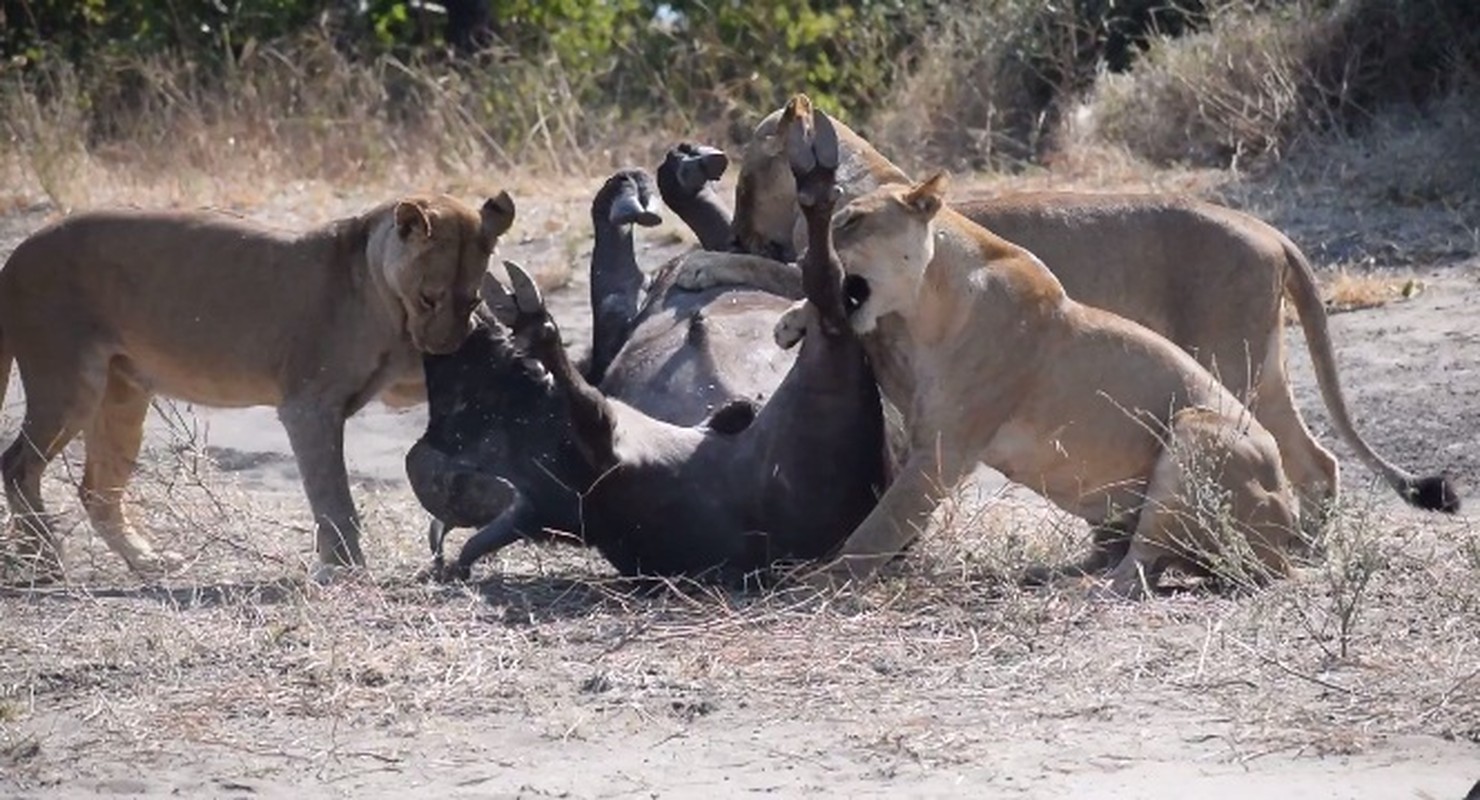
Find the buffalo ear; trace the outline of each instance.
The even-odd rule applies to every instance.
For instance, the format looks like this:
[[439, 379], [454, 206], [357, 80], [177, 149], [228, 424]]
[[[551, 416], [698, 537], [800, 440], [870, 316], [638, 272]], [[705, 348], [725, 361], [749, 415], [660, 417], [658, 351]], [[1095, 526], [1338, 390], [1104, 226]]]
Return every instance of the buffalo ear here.
[[426, 238], [430, 238], [432, 234], [432, 220], [424, 200], [416, 199], [399, 201], [394, 208], [393, 215], [399, 236], [403, 239], [407, 238], [413, 230], [420, 230]]
[[928, 218], [933, 217], [942, 207], [949, 182], [948, 173], [941, 171], [912, 187], [903, 197], [903, 201], [910, 210]]
[[481, 222], [480, 233], [490, 252], [498, 237], [507, 232], [515, 221], [516, 209], [512, 197], [505, 191], [500, 191], [497, 196], [487, 199], [480, 210]]

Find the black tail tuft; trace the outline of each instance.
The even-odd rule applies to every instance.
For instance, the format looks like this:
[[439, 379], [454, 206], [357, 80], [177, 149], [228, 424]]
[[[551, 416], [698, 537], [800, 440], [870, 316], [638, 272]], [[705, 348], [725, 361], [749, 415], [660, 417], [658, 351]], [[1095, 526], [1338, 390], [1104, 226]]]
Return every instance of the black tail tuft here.
[[1444, 476], [1430, 476], [1415, 480], [1406, 487], [1403, 493], [1404, 499], [1413, 506], [1423, 509], [1448, 513], [1456, 513], [1460, 510], [1461, 502], [1459, 496], [1450, 480]]

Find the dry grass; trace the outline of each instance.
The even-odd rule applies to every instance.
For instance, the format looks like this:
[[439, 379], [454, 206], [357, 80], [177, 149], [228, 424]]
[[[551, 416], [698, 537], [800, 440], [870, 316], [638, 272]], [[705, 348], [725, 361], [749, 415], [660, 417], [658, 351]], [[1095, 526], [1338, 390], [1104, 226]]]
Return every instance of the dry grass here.
[[651, 163], [672, 138], [660, 113], [642, 115], [582, 106], [570, 83], [579, 79], [557, 64], [525, 61], [453, 69], [442, 63], [403, 62], [388, 56], [366, 63], [351, 61], [321, 32], [287, 41], [247, 48], [223, 76], [206, 76], [195, 65], [161, 57], [124, 59], [115, 64], [97, 64], [84, 76], [64, 64], [43, 65], [25, 73], [15, 66], [0, 67], [0, 170], [8, 189], [7, 203], [46, 200], [62, 210], [129, 201], [162, 204], [253, 206], [265, 185], [346, 186], [381, 189], [434, 185], [458, 191], [494, 184], [584, 178], [626, 162]]
[[[246, 491], [188, 450], [154, 445], [137, 486], [137, 503], [161, 538], [197, 558], [186, 573], [162, 586], [139, 586], [81, 529], [71, 536], [74, 583], [64, 589], [4, 590], [0, 653], [0, 754], [16, 787], [69, 775], [80, 746], [132, 759], [164, 757], [185, 741], [200, 742], [324, 778], [419, 757], [407, 740], [384, 737], [459, 720], [526, 720], [548, 744], [610, 734], [628, 724], [680, 733], [718, 711], [835, 719], [861, 749], [929, 767], [971, 760], [1003, 735], [1030, 740], [1077, 721], [1156, 713], [1227, 718], [1229, 756], [1240, 759], [1273, 752], [1350, 753], [1395, 734], [1422, 733], [1479, 741], [1480, 684], [1472, 655], [1473, 629], [1459, 622], [1480, 615], [1480, 566], [1460, 555], [1476, 534], [1365, 515], [1350, 516], [1366, 557], [1380, 559], [1357, 598], [1344, 588], [1351, 561], [1341, 556], [1260, 594], [1232, 598], [1185, 592], [1138, 605], [1090, 603], [1076, 587], [1024, 592], [1008, 578], [1025, 562], [1063, 557], [1079, 549], [1080, 526], [1016, 495], [959, 496], [942, 511], [942, 529], [862, 593], [820, 597], [782, 592], [746, 595], [681, 584], [650, 592], [613, 578], [596, 557], [573, 550], [522, 548], [499, 558], [480, 586], [442, 587], [418, 583], [420, 517], [405, 490], [359, 491], [373, 537], [374, 576], [322, 587], [302, 580], [308, 538], [296, 497]], [[932, 718], [951, 708], [967, 714], [946, 726], [893, 725], [871, 717], [880, 708]], [[47, 493], [53, 503], [72, 494], [63, 480], [52, 480]]]
[[1406, 278], [1380, 274], [1358, 274], [1343, 268], [1325, 282], [1326, 306], [1328, 313], [1338, 313], [1378, 307], [1397, 301], [1409, 299], [1424, 291], [1423, 281], [1413, 277]]
[[[0, 786], [22, 791], [105, 772], [108, 764], [194, 763], [221, 755], [253, 775], [308, 774], [323, 782], [450, 759], [436, 742], [496, 759], [532, 739], [517, 764], [560, 760], [581, 741], [649, 744], [691, 734], [762, 758], [832, 765], [836, 751], [856, 753], [884, 780], [906, 770], [991, 761], [1012, 748], [1038, 748], [1044, 765], [1080, 757], [1060, 747], [1077, 733], [1159, 753], [1188, 753], [1188, 728], [1219, 738], [1195, 757], [1247, 763], [1269, 754], [1353, 753], [1406, 733], [1480, 744], [1480, 675], [1474, 660], [1480, 605], [1480, 536], [1465, 519], [1423, 518], [1370, 491], [1349, 492], [1320, 563], [1262, 592], [1222, 596], [1192, 589], [1134, 605], [1092, 602], [1078, 584], [1028, 592], [1011, 579], [1027, 564], [1071, 558], [1086, 544], [1083, 524], [1019, 492], [956, 495], [939, 513], [937, 529], [867, 589], [823, 598], [783, 591], [744, 594], [679, 584], [653, 591], [617, 579], [592, 552], [519, 546], [498, 557], [471, 587], [423, 584], [423, 515], [399, 483], [357, 482], [373, 572], [325, 587], [307, 581], [312, 537], [298, 487], [216, 465], [188, 415], [147, 445], [130, 497], [142, 523], [192, 563], [164, 585], [140, 585], [89, 531], [75, 499], [78, 449], [47, 473], [46, 500], [68, 520], [69, 586], [0, 589]], [[308, 41], [303, 53], [259, 52], [244, 60], [229, 102], [164, 65], [136, 65], [151, 122], [116, 145], [94, 146], [68, 93], [78, 79], [60, 73], [49, 96], [3, 85], [0, 212], [48, 200], [60, 209], [114, 203], [221, 205], [296, 224], [351, 213], [411, 184], [471, 195], [507, 186], [520, 202], [520, 223], [506, 250], [540, 270], [547, 289], [578, 276], [589, 246], [584, 210], [596, 173], [628, 159], [648, 164], [667, 138], [655, 124], [651, 141], [612, 119], [562, 101], [557, 80], [508, 123], [528, 134], [514, 150], [488, 139], [474, 87], [429, 81], [419, 67], [384, 61], [368, 74], [353, 73]], [[1436, 153], [1466, 153], [1474, 121], [1459, 110], [1439, 126], [1378, 126], [1383, 138], [1339, 140], [1257, 183], [1223, 170], [1162, 167], [1076, 127], [1048, 167], [967, 179], [978, 188], [1128, 188], [1215, 193], [1292, 226], [1321, 261], [1366, 264], [1369, 244], [1339, 249], [1353, 228], [1399, 244], [1376, 265], [1474, 247], [1473, 184], [1457, 179], [1426, 195], [1415, 171]], [[951, 101], [925, 84], [909, 84], [920, 102], [877, 124], [892, 156], [926, 133], [909, 125]], [[1422, 283], [1352, 271], [1330, 285], [1338, 306], [1413, 294]], [[1454, 222], [1405, 239], [1382, 226], [1394, 210], [1371, 211], [1393, 185], [1392, 205], [1410, 201]], [[953, 147], [991, 151], [998, 128], [958, 118], [960, 141], [922, 152], [935, 164]], [[409, 121], [382, 114], [387, 84], [424, 97], [427, 116]], [[807, 740], [745, 738], [800, 719]], [[1317, 220], [1293, 215], [1310, 208], [1339, 209]]]

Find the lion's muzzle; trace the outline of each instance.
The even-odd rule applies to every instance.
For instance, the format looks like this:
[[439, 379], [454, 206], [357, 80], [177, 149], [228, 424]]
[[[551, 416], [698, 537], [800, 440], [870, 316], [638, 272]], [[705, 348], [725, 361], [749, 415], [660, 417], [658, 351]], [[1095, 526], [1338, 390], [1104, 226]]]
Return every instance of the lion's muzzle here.
[[851, 315], [859, 309], [869, 300], [871, 294], [871, 288], [866, 278], [856, 275], [849, 275], [845, 277], [843, 287], [845, 312]]

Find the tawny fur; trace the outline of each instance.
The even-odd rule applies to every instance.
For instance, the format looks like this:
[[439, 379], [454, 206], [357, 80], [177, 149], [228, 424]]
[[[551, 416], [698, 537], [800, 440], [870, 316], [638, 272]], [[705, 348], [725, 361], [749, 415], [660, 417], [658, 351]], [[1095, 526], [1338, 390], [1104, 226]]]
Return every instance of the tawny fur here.
[[[885, 395], [905, 413], [912, 454], [879, 504], [843, 545], [834, 576], [864, 578], [915, 538], [939, 498], [981, 462], [1096, 525], [1123, 527], [1130, 545], [1111, 572], [1113, 592], [1131, 597], [1155, 587], [1158, 574], [1173, 563], [1206, 570], [1216, 559], [1239, 559], [1252, 552], [1248, 573], [1262, 578], [1287, 574], [1287, 553], [1299, 543], [1297, 509], [1273, 438], [1213, 376], [1184, 351], [1141, 325], [1068, 298], [1058, 280], [1032, 255], [943, 206], [943, 175], [914, 187], [891, 186], [865, 194], [834, 217], [835, 246], [850, 281], [867, 281], [868, 295], [849, 317], [865, 343]], [[1210, 486], [1225, 492], [1215, 519], [1194, 506], [1192, 487]], [[1225, 527], [1239, 539], [1230, 546]]]
[[[958, 199], [952, 206], [969, 219], [1036, 254], [1076, 300], [1114, 312], [1158, 332], [1191, 353], [1248, 406], [1273, 435], [1312, 525], [1336, 499], [1339, 481], [1337, 460], [1313, 437], [1297, 409], [1285, 367], [1283, 298], [1288, 297], [1297, 309], [1322, 395], [1337, 431], [1363, 461], [1407, 501], [1422, 508], [1456, 512], [1460, 498], [1443, 476], [1418, 476], [1380, 457], [1357, 432], [1343, 398], [1322, 302], [1311, 267], [1299, 249], [1281, 232], [1247, 214], [1185, 197], [1160, 194], [1104, 195], [1048, 192]], [[801, 219], [781, 142], [799, 117], [790, 104], [761, 121], [744, 153], [737, 188], [735, 236], [750, 251], [785, 257], [802, 245]], [[907, 185], [909, 177], [855, 132], [835, 121], [841, 152], [838, 181], [843, 203], [884, 185]], [[679, 276], [680, 284], [698, 289], [732, 281], [776, 289], [798, 281], [795, 271], [763, 264], [765, 276], [739, 263], [702, 266], [706, 274]]]
[[343, 421], [379, 393], [398, 405], [422, 400], [421, 353], [454, 350], [469, 333], [470, 318], [494, 243], [513, 221], [513, 202], [503, 193], [477, 211], [448, 196], [412, 196], [300, 234], [274, 230], [221, 214], [103, 211], [73, 215], [42, 230], [19, 245], [0, 272], [0, 396], [14, 359], [26, 393], [26, 415], [17, 439], [0, 459], [19, 553], [33, 557], [37, 577], [55, 577], [61, 570], [60, 546], [41, 505], [40, 482], [46, 464], [80, 433], [88, 450], [80, 492], [92, 524], [108, 545], [141, 574], [170, 570], [176, 558], [158, 551], [125, 514], [121, 499], [140, 448], [144, 418], [155, 394], [218, 407], [273, 405], [287, 431], [317, 523], [317, 550], [323, 564], [360, 565], [359, 527], [343, 459]]

